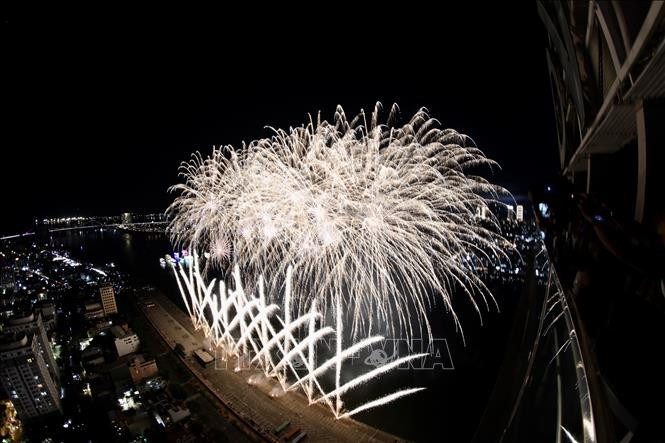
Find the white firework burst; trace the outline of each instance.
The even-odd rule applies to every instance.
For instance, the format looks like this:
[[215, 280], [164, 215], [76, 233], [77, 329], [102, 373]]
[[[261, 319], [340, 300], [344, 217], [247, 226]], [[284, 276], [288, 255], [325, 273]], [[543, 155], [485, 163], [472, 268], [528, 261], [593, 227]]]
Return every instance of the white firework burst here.
[[230, 146], [215, 148], [207, 159], [197, 153], [181, 170], [185, 182], [171, 188], [179, 194], [168, 210], [172, 218], [168, 229], [174, 243], [194, 249], [230, 251], [230, 262], [240, 266], [252, 281], [262, 276], [268, 286], [278, 286], [290, 265], [298, 271], [294, 280], [292, 310], [303, 315], [314, 302], [323, 310], [344, 310], [353, 334], [369, 334], [379, 321], [391, 332], [411, 335], [423, 327], [432, 339], [427, 313], [432, 303], [441, 300], [457, 325], [461, 327], [451, 301], [455, 290], [466, 294], [478, 313], [494, 299], [470, 263], [506, 259], [496, 219], [490, 216], [490, 227], [474, 215], [507, 191], [472, 173], [480, 167], [494, 167], [498, 164], [484, 156], [470, 138], [451, 129], [441, 129], [423, 108], [403, 126], [393, 125], [398, 108], [393, 106], [386, 124], [379, 124], [380, 103], [369, 117], [362, 112], [350, 121], [339, 106], [332, 123], [318, 119], [287, 131], [275, 128], [273, 137], [253, 141], [237, 150]]
[[227, 263], [231, 255], [231, 244], [226, 236], [222, 235], [214, 239], [212, 246], [211, 244], [210, 257], [213, 262], [223, 265], [223, 264]]

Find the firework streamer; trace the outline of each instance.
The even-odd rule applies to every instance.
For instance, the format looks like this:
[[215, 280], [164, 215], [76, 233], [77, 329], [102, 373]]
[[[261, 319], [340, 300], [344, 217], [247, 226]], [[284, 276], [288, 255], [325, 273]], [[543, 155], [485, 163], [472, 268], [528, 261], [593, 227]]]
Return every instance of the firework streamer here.
[[[248, 281], [257, 282], [263, 278], [267, 294], [284, 294], [280, 285], [289, 266], [297, 270], [283, 315], [299, 317], [315, 303], [324, 316], [330, 311], [335, 318], [338, 305], [348, 314], [347, 332], [354, 338], [370, 336], [378, 326], [394, 336], [413, 338], [423, 333], [432, 339], [427, 313], [433, 303], [442, 303], [463, 337], [461, 325], [452, 303], [453, 292], [463, 293], [479, 314], [497, 302], [469, 262], [495, 263], [509, 258], [503, 249], [509, 247], [499, 232], [498, 221], [490, 208], [507, 191], [477, 174], [483, 168], [491, 170], [499, 166], [483, 155], [470, 138], [451, 129], [444, 129], [422, 108], [404, 126], [395, 125], [398, 108], [393, 105], [386, 124], [380, 123], [380, 104], [369, 117], [362, 112], [350, 121], [339, 106], [331, 123], [318, 118], [288, 131], [271, 128], [274, 136], [245, 144], [239, 149], [217, 146], [206, 159], [198, 153], [180, 168], [185, 182], [171, 188], [178, 194], [168, 210], [171, 220], [168, 229], [173, 242], [191, 250], [204, 250], [211, 257], [205, 268], [223, 270], [231, 263], [240, 267]], [[478, 212], [490, 214], [486, 220], [476, 216]]]
[[376, 407], [385, 405], [394, 401], [398, 399], [415, 393], [423, 390], [426, 388], [412, 388], [408, 389], [405, 389], [385, 396], [367, 403], [341, 415], [340, 418], [349, 417], [365, 410], [371, 409]]
[[[266, 305], [262, 284], [258, 281], [259, 297], [245, 291], [241, 281], [239, 269], [232, 271], [236, 286], [232, 289], [223, 284], [219, 283], [219, 293], [215, 294], [212, 289], [216, 287], [214, 278], [210, 284], [206, 284], [198, 266], [192, 265], [188, 276], [180, 263], [178, 272], [174, 273], [177, 279], [184, 278], [184, 285], [179, 281], [179, 287], [184, 300], [187, 294], [201, 294], [202, 298], [192, 297], [192, 311], [203, 315], [191, 317], [192, 323], [214, 338], [215, 345], [223, 347], [226, 354], [235, 356], [239, 362], [248, 356], [247, 351], [251, 348], [255, 354], [251, 362], [257, 362], [266, 376], [275, 378], [285, 392], [301, 388], [305, 393], [310, 404], [324, 402], [336, 418], [349, 417], [357, 413], [392, 402], [402, 397], [419, 391], [424, 388], [405, 389], [363, 404], [350, 411], [344, 411], [342, 395], [355, 387], [367, 383], [409, 361], [421, 358], [426, 354], [408, 355], [341, 384], [341, 365], [358, 351], [385, 339], [379, 336], [366, 338], [344, 350], [342, 341], [337, 342], [335, 355], [317, 367], [315, 357], [316, 343], [324, 337], [332, 334], [341, 337], [337, 330], [323, 325], [317, 329], [317, 320], [323, 317], [313, 304], [308, 313], [287, 322], [278, 316], [279, 306], [275, 304]], [[317, 378], [323, 374], [335, 367], [335, 389], [327, 393]], [[299, 358], [303, 363], [306, 372], [304, 376], [299, 375], [294, 365], [294, 358]], [[294, 332], [302, 328], [307, 331], [306, 336], [298, 342]], [[335, 320], [336, 325], [342, 326], [341, 308]], [[270, 319], [275, 319], [281, 326], [275, 330]], [[276, 349], [278, 359], [275, 363], [271, 350]], [[287, 272], [287, 279], [293, 278], [293, 272]], [[285, 287], [287, 292], [291, 286], [287, 280]], [[198, 255], [193, 253], [194, 261], [198, 261]], [[231, 318], [229, 306], [234, 306]], [[289, 385], [289, 378], [296, 380]], [[208, 310], [212, 315], [206, 316]]]
[[[316, 328], [316, 318], [314, 314], [316, 313], [316, 300], [311, 304], [310, 311], [311, 319], [309, 323], [309, 327], [308, 331], [310, 337], [315, 334]], [[316, 342], [311, 341], [309, 345], [308, 354], [308, 358], [309, 368], [314, 368], [316, 355], [315, 354], [315, 346]], [[311, 377], [306, 387], [306, 391], [310, 405], [312, 402], [312, 396], [314, 392], [313, 381]]]
[[[403, 389], [345, 411], [343, 394], [425, 354], [407, 355], [342, 383], [342, 364], [356, 352], [384, 339], [371, 334], [378, 328], [410, 340], [422, 332], [433, 340], [428, 314], [433, 303], [442, 303], [463, 338], [462, 327], [451, 300], [453, 292], [463, 293], [479, 314], [496, 302], [471, 263], [493, 263], [508, 259], [506, 242], [490, 209], [506, 191], [478, 175], [479, 169], [499, 166], [483, 155], [470, 138], [451, 129], [444, 129], [421, 108], [404, 126], [395, 125], [398, 108], [394, 105], [385, 124], [380, 123], [378, 103], [368, 120], [364, 111], [350, 121], [339, 106], [331, 123], [318, 118], [288, 131], [274, 129], [271, 137], [250, 142], [238, 149], [228, 146], [215, 148], [207, 159], [198, 153], [180, 167], [184, 182], [171, 188], [178, 194], [168, 210], [171, 219], [168, 230], [173, 242], [192, 251], [205, 250], [203, 263], [195, 252], [186, 272], [182, 263], [174, 265], [174, 274], [194, 327], [202, 330], [229, 354], [256, 361], [266, 375], [274, 377], [285, 391], [302, 388], [311, 403], [325, 402], [337, 418], [347, 417], [418, 392], [423, 388]], [[334, 355], [318, 367], [315, 359], [317, 341], [330, 334], [336, 335]], [[333, 370], [334, 388], [325, 392], [317, 378]], [[208, 272], [220, 274], [219, 285], [204, 282]], [[294, 365], [295, 358], [302, 361], [306, 374], [299, 374]], [[244, 279], [256, 285], [243, 288], [240, 268]], [[234, 283], [233, 290], [222, 281], [230, 278]], [[325, 319], [332, 319], [334, 327], [325, 326]], [[351, 345], [344, 349], [344, 333]], [[475, 214], [491, 214], [483, 219]], [[297, 340], [298, 332], [306, 336]]]

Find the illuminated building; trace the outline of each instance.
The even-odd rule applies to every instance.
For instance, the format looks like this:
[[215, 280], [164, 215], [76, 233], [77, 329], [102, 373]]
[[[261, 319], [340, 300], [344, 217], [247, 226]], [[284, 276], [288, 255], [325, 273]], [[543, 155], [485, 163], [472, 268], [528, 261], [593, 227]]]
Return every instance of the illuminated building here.
[[524, 209], [523, 205], [517, 205], [516, 214], [516, 220], [521, 222], [522, 221], [524, 220]]
[[117, 309], [115, 297], [114, 290], [111, 284], [106, 284], [101, 286], [100, 291], [101, 301], [104, 315], [108, 315], [118, 313]]
[[514, 206], [510, 205], [506, 205], [507, 215], [507, 220], [513, 220], [515, 216], [515, 210]]
[[4, 326], [3, 331], [10, 333], [26, 332], [27, 333], [34, 333], [36, 338], [39, 342], [40, 346], [40, 352], [48, 370], [54, 379], [58, 381], [59, 375], [59, 371], [54, 359], [52, 349], [46, 333], [46, 328], [42, 319], [41, 312], [24, 315], [16, 316], [7, 321]]
[[110, 329], [115, 337], [114, 343], [119, 357], [135, 352], [138, 350], [140, 343], [138, 336], [130, 330], [126, 330], [119, 326], [114, 326]]
[[45, 354], [36, 333], [27, 330], [27, 332], [9, 333], [5, 334], [0, 345], [0, 380], [3, 387], [9, 396], [22, 420], [28, 419], [48, 414], [62, 412], [56, 384], [47, 367], [43, 354]]

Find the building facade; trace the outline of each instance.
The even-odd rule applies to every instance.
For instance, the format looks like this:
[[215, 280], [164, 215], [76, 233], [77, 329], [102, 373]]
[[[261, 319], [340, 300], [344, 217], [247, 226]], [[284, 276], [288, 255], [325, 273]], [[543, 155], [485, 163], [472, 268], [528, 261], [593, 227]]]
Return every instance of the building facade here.
[[136, 383], [143, 379], [148, 378], [155, 377], [158, 373], [158, 368], [155, 359], [146, 359], [143, 355], [139, 355], [130, 362], [129, 367], [130, 375], [134, 383]]
[[53, 331], [56, 325], [56, 315], [55, 306], [53, 302], [45, 302], [35, 306], [41, 313], [43, 323], [47, 333]]
[[95, 302], [89, 302], [85, 303], [85, 307], [84, 316], [87, 320], [99, 319], [104, 317], [104, 310], [102, 304], [98, 302], [94, 301]]
[[102, 306], [105, 315], [115, 314], [118, 312], [116, 304], [115, 296], [113, 286], [110, 284], [106, 284], [100, 287], [100, 294]]
[[53, 379], [59, 380], [59, 370], [54, 358], [51, 346], [46, 331], [46, 326], [43, 321], [41, 313], [38, 311], [24, 315], [15, 316], [8, 320], [4, 326], [3, 332], [14, 333], [22, 332], [29, 333], [31, 332], [35, 334], [35, 339], [39, 341], [39, 351], [42, 355], [45, 364]]
[[44, 353], [37, 334], [30, 331], [14, 333], [6, 333], [0, 345], [0, 382], [12, 401], [21, 419], [25, 420], [49, 414], [62, 412], [56, 381], [52, 377], [43, 358]]
[[126, 330], [119, 326], [113, 326], [111, 330], [115, 337], [114, 343], [119, 357], [136, 352], [139, 348], [140, 342], [139, 337], [129, 329]]

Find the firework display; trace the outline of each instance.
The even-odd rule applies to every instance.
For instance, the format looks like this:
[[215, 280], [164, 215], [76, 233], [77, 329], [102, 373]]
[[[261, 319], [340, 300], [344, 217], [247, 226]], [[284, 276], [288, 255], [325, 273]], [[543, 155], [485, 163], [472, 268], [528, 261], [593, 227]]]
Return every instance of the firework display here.
[[[362, 112], [350, 121], [339, 106], [332, 122], [310, 118], [309, 124], [287, 130], [275, 129], [272, 137], [256, 140], [237, 149], [229, 146], [215, 148], [209, 157], [196, 154], [180, 169], [185, 182], [171, 188], [178, 194], [168, 211], [171, 218], [169, 234], [176, 245], [207, 253], [206, 269], [228, 270], [237, 265], [247, 282], [263, 281], [270, 294], [279, 294], [289, 267], [296, 269], [284, 315], [298, 317], [316, 307], [323, 315], [344, 316], [347, 330], [355, 337], [367, 336], [376, 331], [409, 337], [422, 333], [432, 337], [427, 313], [433, 303], [442, 303], [461, 332], [461, 325], [452, 302], [452, 293], [463, 293], [479, 313], [495, 300], [480, 278], [474, 262], [503, 260], [505, 245], [488, 205], [506, 191], [476, 174], [481, 170], [498, 166], [483, 155], [470, 138], [451, 129], [440, 129], [437, 122], [422, 108], [404, 126], [396, 126], [398, 107], [392, 106], [385, 124], [379, 122], [381, 108], [379, 103], [369, 116]], [[482, 224], [476, 215], [479, 211], [491, 214]]]
[[[238, 366], [246, 356], [253, 356], [252, 363], [263, 371], [265, 376], [276, 379], [280, 385], [283, 393], [300, 388], [304, 391], [310, 404], [324, 402], [337, 418], [348, 417], [365, 410], [384, 405], [405, 396], [421, 391], [423, 388], [403, 389], [363, 404], [350, 411], [344, 410], [343, 394], [411, 361], [426, 357], [424, 353], [408, 355], [385, 364], [342, 383], [341, 370], [343, 363], [359, 351], [383, 340], [381, 336], [370, 337], [360, 341], [348, 348], [344, 348], [342, 334], [343, 326], [338, 315], [335, 329], [329, 326], [323, 326], [323, 317], [314, 304], [307, 314], [291, 319], [286, 309], [281, 317], [278, 313], [281, 308], [275, 304], [267, 304], [262, 280], [258, 282], [258, 295], [245, 292], [238, 267], [233, 270], [233, 287], [227, 287], [223, 280], [218, 283], [213, 279], [208, 285], [201, 274], [198, 255], [194, 254], [193, 259], [171, 264], [185, 305], [195, 329], [203, 329], [204, 334], [212, 340], [212, 344], [222, 348], [226, 359], [235, 358]], [[328, 336], [335, 336], [336, 350], [333, 356], [319, 365], [316, 356], [316, 344]], [[291, 301], [293, 268], [288, 267], [282, 306], [287, 307]], [[333, 389], [327, 393], [318, 379], [335, 369], [335, 384]], [[302, 363], [301, 372], [296, 368], [295, 361]], [[307, 332], [300, 340], [298, 330]]]

